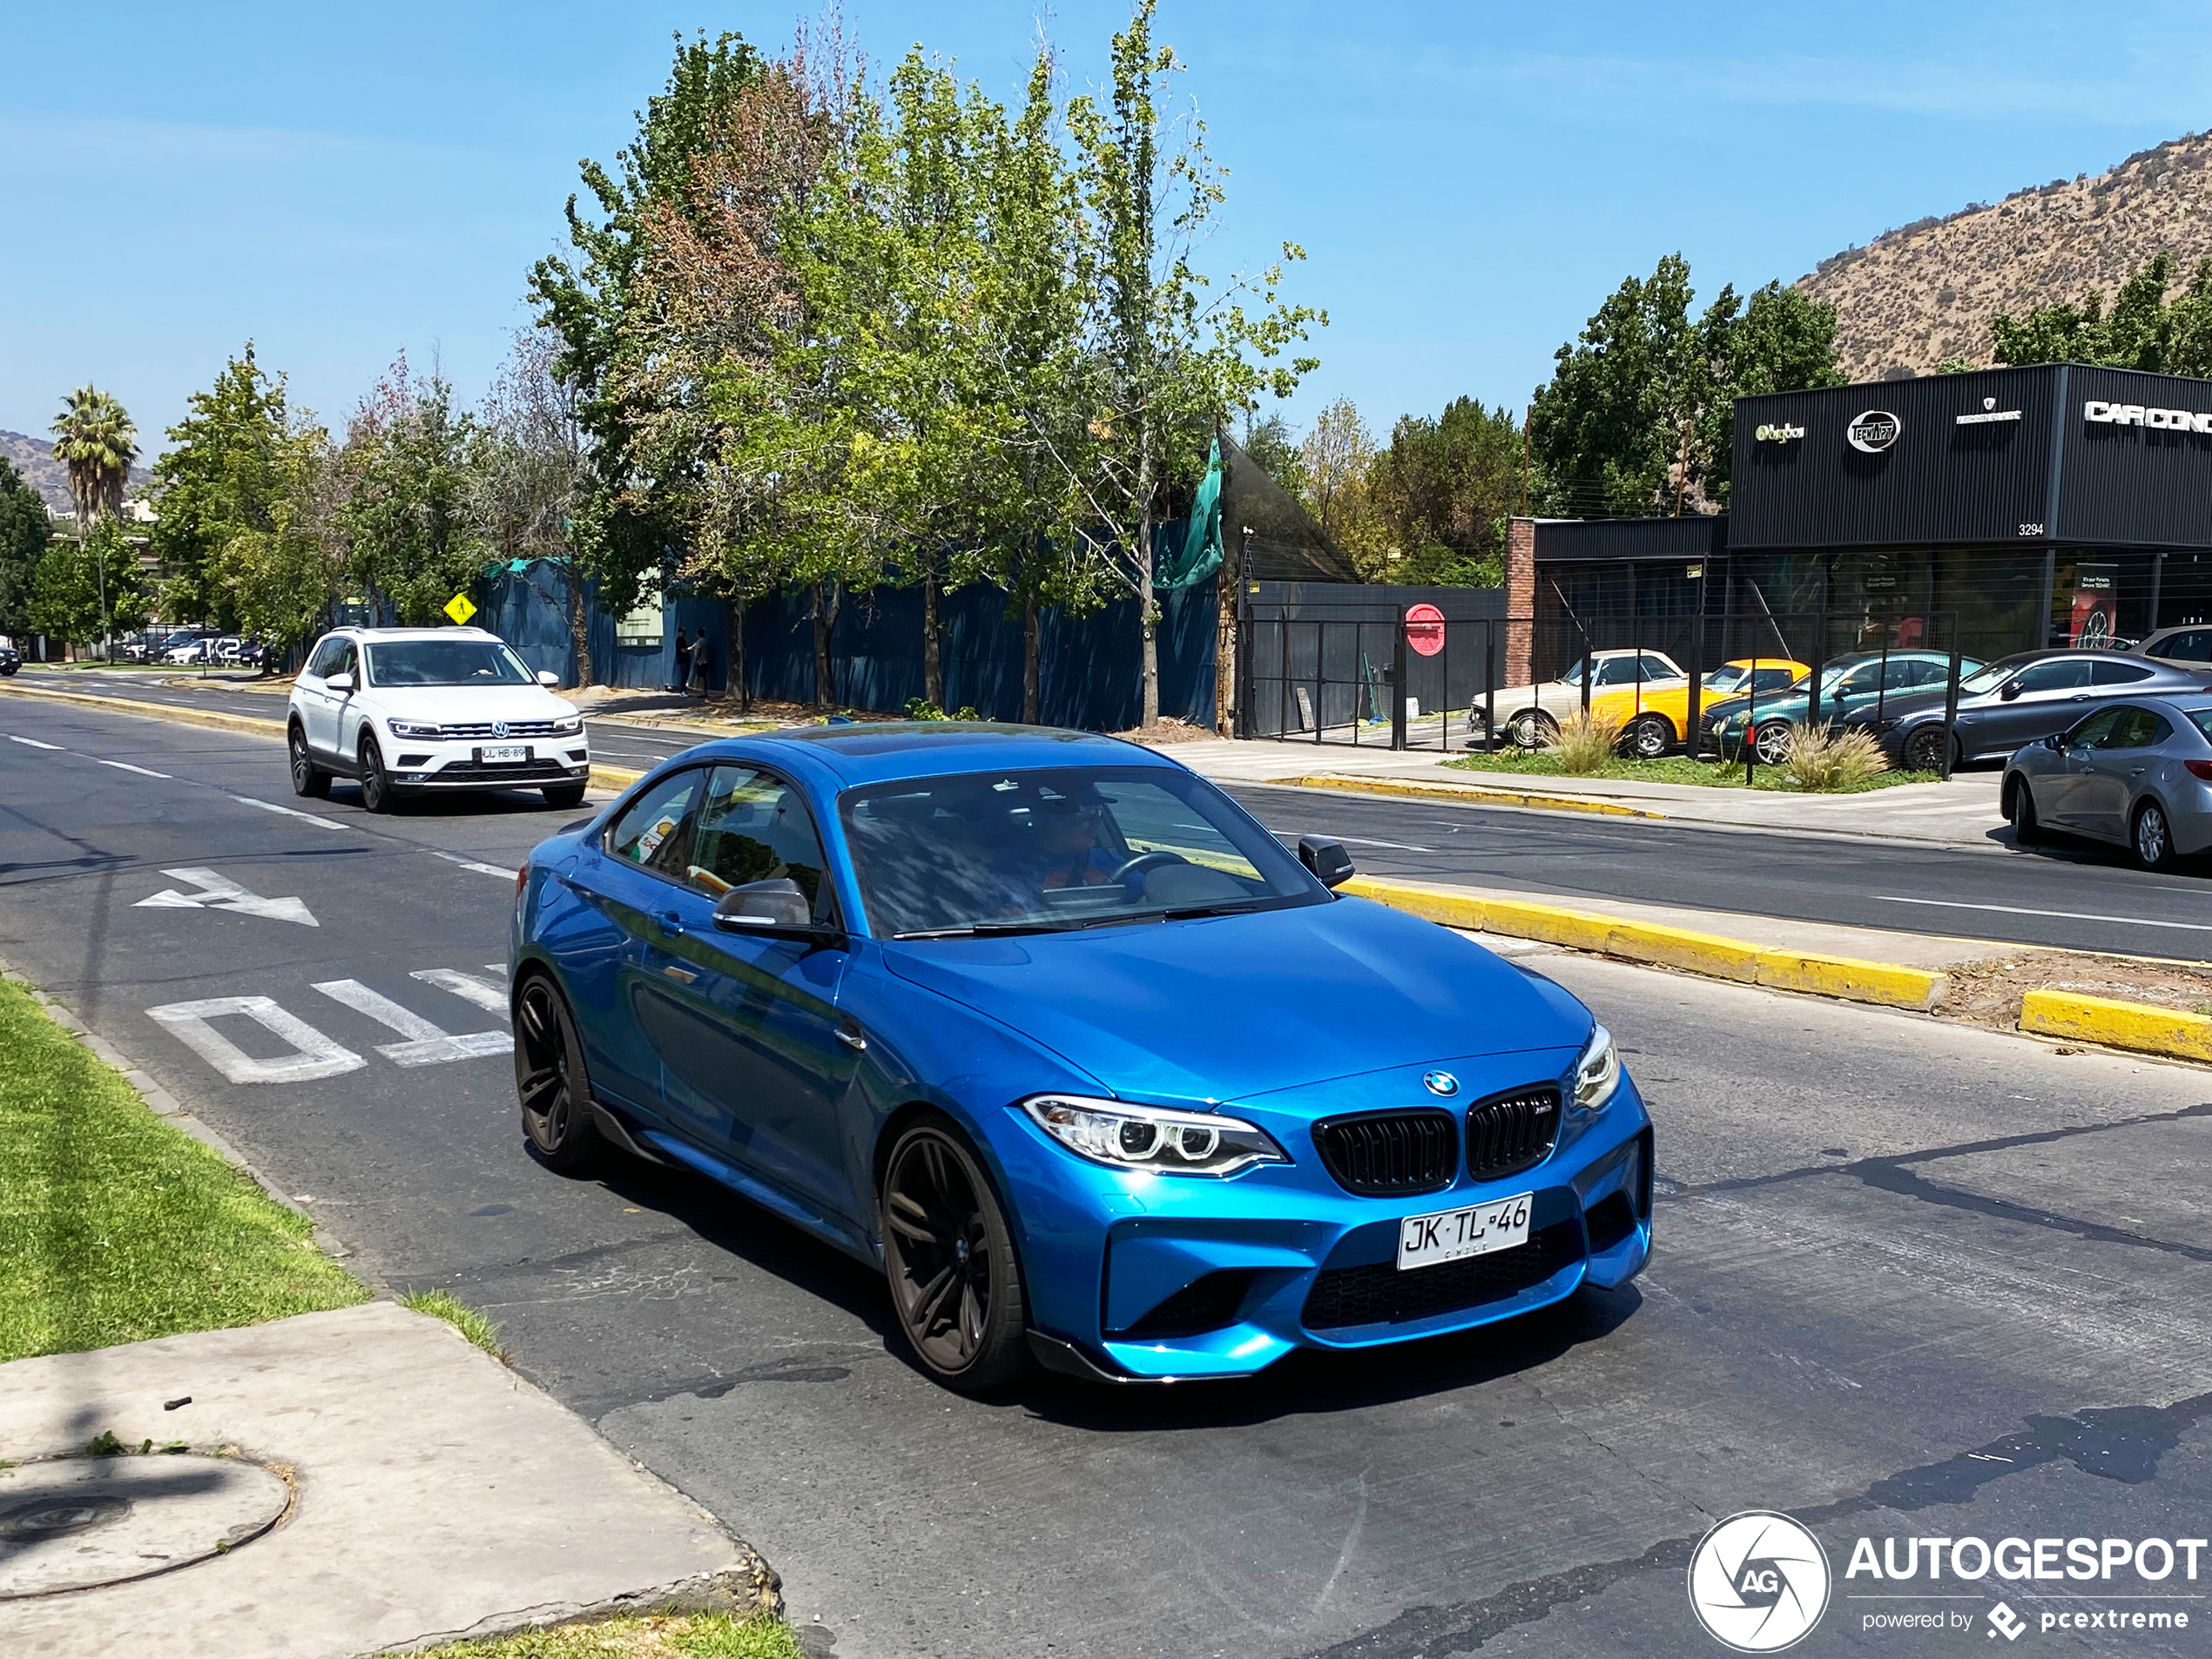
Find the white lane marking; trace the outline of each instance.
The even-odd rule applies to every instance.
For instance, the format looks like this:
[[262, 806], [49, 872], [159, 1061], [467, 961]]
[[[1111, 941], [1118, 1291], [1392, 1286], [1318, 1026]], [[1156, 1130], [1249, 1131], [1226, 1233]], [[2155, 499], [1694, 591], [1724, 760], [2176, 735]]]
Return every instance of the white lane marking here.
[[502, 962], [491, 962], [484, 965], [486, 968], [499, 974], [502, 979], [508, 977], [509, 972], [507, 965]]
[[1399, 850], [1421, 851], [1425, 853], [1434, 852], [1433, 848], [1373, 839], [1339, 834], [1335, 839], [1346, 844], [1372, 846]]
[[342, 831], [348, 827], [344, 824], [294, 809], [255, 799], [233, 795], [229, 798], [239, 803], [268, 812], [300, 819], [324, 828]]
[[[233, 1083], [296, 1082], [337, 1076], [365, 1067], [365, 1059], [332, 1041], [265, 996], [233, 996], [177, 1003], [146, 1009], [148, 1017], [162, 1025]], [[226, 1015], [244, 1015], [292, 1047], [290, 1055], [265, 1059], [250, 1056], [213, 1028], [212, 1020]]]
[[435, 968], [412, 971], [411, 977], [450, 992], [487, 1010], [503, 1015], [509, 1012], [508, 997], [501, 988], [473, 975], [449, 969]]
[[433, 856], [473, 872], [490, 875], [511, 881], [516, 877], [516, 870], [468, 859], [457, 854], [430, 848]]
[[172, 888], [163, 890], [137, 902], [133, 907], [206, 908], [225, 909], [315, 927], [320, 926], [303, 900], [298, 897], [263, 898], [214, 870], [202, 867], [164, 869], [161, 873], [202, 889], [199, 894], [187, 894]]
[[172, 775], [160, 772], [131, 764], [98, 758], [94, 758], [97, 764], [151, 778], [166, 780], [173, 780]]
[[1970, 814], [1996, 818], [2001, 816], [1994, 801], [1934, 806], [1896, 809], [1886, 815], [1898, 818], [1918, 818]]
[[40, 750], [53, 752], [64, 752], [61, 746], [19, 736], [10, 734], [10, 740]]
[[400, 1066], [410, 1068], [447, 1062], [512, 1051], [512, 1033], [504, 1030], [453, 1035], [354, 979], [314, 983], [314, 989], [398, 1032], [407, 1042], [379, 1046], [377, 1052]]
[[1878, 901], [2060, 919], [2069, 919], [2123, 926], [2139, 926], [2212, 933], [2212, 924], [2195, 924], [2124, 916], [1943, 900], [1892, 895], [1876, 895]]

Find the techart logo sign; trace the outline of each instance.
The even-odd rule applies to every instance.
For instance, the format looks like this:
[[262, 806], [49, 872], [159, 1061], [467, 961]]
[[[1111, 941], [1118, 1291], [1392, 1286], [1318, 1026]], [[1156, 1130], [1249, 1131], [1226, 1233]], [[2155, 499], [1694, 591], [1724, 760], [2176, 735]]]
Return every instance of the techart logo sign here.
[[1901, 421], [1892, 413], [1876, 410], [1862, 413], [1851, 421], [1846, 431], [1847, 441], [1852, 448], [1867, 454], [1879, 454], [1891, 448], [1901, 434]]
[[1727, 1518], [1710, 1529], [1696, 1548], [1689, 1573], [1689, 1595], [1695, 1614], [1708, 1633], [1727, 1647], [1743, 1653], [1774, 1653], [1792, 1646], [1812, 1630], [1828, 1605], [1831, 1575], [1824, 1549], [1811, 1533], [1786, 1514], [1754, 1510]]

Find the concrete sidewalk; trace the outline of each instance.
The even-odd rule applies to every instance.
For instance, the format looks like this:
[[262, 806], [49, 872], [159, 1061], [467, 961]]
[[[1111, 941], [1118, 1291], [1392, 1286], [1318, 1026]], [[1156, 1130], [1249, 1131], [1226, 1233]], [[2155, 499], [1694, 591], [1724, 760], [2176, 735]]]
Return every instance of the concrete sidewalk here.
[[1946, 783], [1911, 784], [1844, 795], [1812, 795], [1690, 785], [1483, 772], [1447, 766], [1440, 752], [1294, 742], [1209, 739], [1170, 745], [1162, 751], [1218, 782], [1258, 784], [1320, 776], [1399, 779], [1467, 792], [1469, 804], [1480, 804], [1480, 792], [1538, 793], [1610, 804], [1661, 814], [1669, 822], [1776, 831], [1837, 833], [1955, 846], [1990, 846], [2005, 824], [1998, 803], [2001, 771], [1962, 772]]
[[[382, 1302], [266, 1324], [0, 1365], [0, 1650], [17, 1659], [333, 1659], [512, 1630], [604, 1610], [643, 1610], [669, 1602], [748, 1609], [778, 1606], [773, 1574], [698, 1506], [617, 1453], [583, 1422], [438, 1320]], [[176, 1454], [82, 1456], [104, 1431], [130, 1449], [186, 1443]]]

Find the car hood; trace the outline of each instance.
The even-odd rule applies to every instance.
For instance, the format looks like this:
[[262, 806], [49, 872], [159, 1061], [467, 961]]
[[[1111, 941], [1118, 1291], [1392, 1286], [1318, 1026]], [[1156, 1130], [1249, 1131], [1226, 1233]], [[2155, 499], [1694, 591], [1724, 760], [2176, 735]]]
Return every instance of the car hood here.
[[371, 687], [364, 695], [378, 711], [393, 717], [440, 723], [558, 719], [577, 713], [574, 705], [539, 685], [484, 686]]
[[1229, 1102], [1356, 1074], [1466, 1056], [1578, 1048], [1587, 1040], [1593, 1016], [1569, 994], [1447, 929], [1363, 900], [1345, 898], [1332, 903], [1233, 916], [997, 939], [883, 942], [888, 971], [974, 1009], [1042, 1045], [1123, 1096], [1160, 1102]]

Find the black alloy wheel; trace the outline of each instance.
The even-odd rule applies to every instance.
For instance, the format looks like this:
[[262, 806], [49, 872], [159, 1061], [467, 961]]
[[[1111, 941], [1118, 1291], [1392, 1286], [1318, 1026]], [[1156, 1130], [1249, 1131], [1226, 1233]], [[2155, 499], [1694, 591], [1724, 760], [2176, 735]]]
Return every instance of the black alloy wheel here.
[[1939, 772], [1944, 766], [1950, 739], [1940, 724], [1931, 724], [1916, 729], [1908, 737], [1904, 746], [1905, 766], [1907, 771]]
[[1793, 727], [1790, 722], [1775, 721], [1759, 726], [1754, 737], [1753, 747], [1759, 764], [1770, 766], [1780, 766], [1787, 759], [1790, 738]]
[[362, 806], [371, 813], [381, 814], [394, 812], [395, 804], [393, 787], [384, 766], [380, 749], [374, 738], [363, 737], [360, 752], [360, 782]]
[[1029, 1370], [1032, 1362], [1026, 1343], [1026, 1299], [1006, 1220], [987, 1174], [948, 1121], [920, 1121], [900, 1136], [886, 1167], [880, 1217], [887, 1283], [901, 1328], [924, 1367], [941, 1382], [964, 1393], [997, 1387]]
[[321, 798], [328, 796], [332, 776], [314, 765], [301, 728], [296, 723], [289, 729], [288, 744], [291, 781], [296, 795], [304, 798]]
[[2025, 776], [2016, 775], [2010, 782], [2006, 802], [2006, 815], [2013, 824], [2015, 845], [2033, 846], [2042, 840], [2042, 832], [2029, 782]]
[[1622, 738], [1622, 746], [1629, 756], [1641, 760], [1651, 760], [1663, 757], [1673, 745], [1675, 739], [1672, 727], [1663, 717], [1649, 714], [1636, 718], [1628, 727]]
[[578, 1033], [564, 999], [550, 981], [540, 974], [528, 978], [515, 1004], [513, 1058], [523, 1128], [533, 1148], [550, 1168], [564, 1174], [583, 1170], [597, 1158], [604, 1145], [591, 1108], [591, 1093]]
[[2156, 800], [2147, 800], [2138, 808], [2134, 822], [2131, 843], [2136, 862], [2143, 870], [2156, 872], [2171, 870], [2175, 861], [2169, 824], [2161, 806]]
[[547, 786], [542, 792], [543, 798], [550, 806], [559, 809], [572, 809], [583, 802], [586, 792], [586, 785], [582, 782]]

